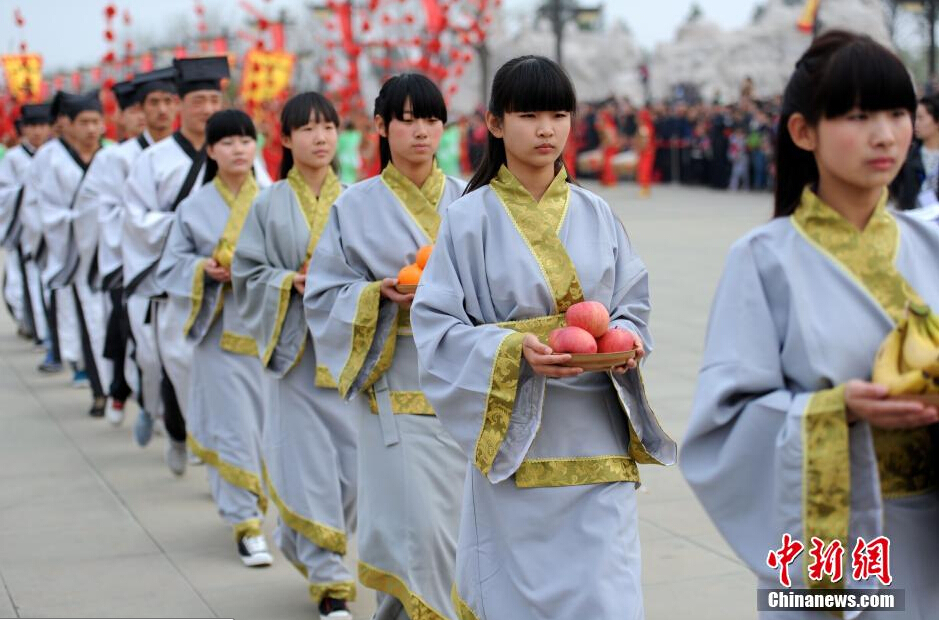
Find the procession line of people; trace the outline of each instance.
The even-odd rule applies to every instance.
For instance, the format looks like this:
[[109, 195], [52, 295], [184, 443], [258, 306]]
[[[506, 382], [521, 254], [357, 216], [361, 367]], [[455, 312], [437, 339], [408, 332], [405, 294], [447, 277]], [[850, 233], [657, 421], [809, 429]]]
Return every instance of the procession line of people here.
[[[52, 109], [23, 108], [23, 144], [0, 163], [0, 225], [7, 254], [5, 295], [23, 334], [47, 346], [46, 372], [65, 362], [92, 387], [92, 413], [119, 425], [131, 393], [141, 402], [134, 438], [146, 446], [156, 425], [165, 429], [167, 466], [181, 476], [190, 460], [204, 463], [214, 503], [246, 567], [268, 566], [274, 561], [261, 527], [271, 502], [278, 511], [274, 542], [302, 576], [320, 618], [347, 619], [359, 583], [377, 592], [375, 620], [474, 620], [644, 617], [637, 497], [641, 465], [674, 465], [679, 449], [656, 419], [638, 366], [653, 350], [649, 274], [625, 228], [602, 197], [571, 182], [561, 159], [577, 105], [574, 87], [561, 66], [541, 56], [521, 56], [496, 71], [486, 118], [489, 142], [470, 183], [443, 174], [434, 157], [448, 116], [444, 97], [432, 80], [412, 72], [385, 81], [373, 107], [381, 159], [381, 174], [346, 187], [335, 172], [339, 116], [330, 100], [312, 91], [291, 97], [280, 115], [285, 153], [276, 183], [258, 162], [256, 128], [247, 113], [224, 108], [220, 81], [229, 75], [225, 57], [189, 58], [117, 85], [125, 141], [101, 148], [101, 109], [97, 94], [58, 94]], [[896, 582], [906, 587], [907, 618], [923, 620], [935, 609], [939, 460], [930, 425], [939, 421], [934, 405], [887, 399], [883, 387], [866, 382], [877, 346], [913, 296], [938, 308], [939, 229], [885, 209], [887, 190], [909, 145], [915, 97], [902, 62], [867, 37], [837, 31], [818, 38], [799, 64], [786, 92], [775, 219], [734, 244], [716, 299], [681, 469], [729, 543], [767, 588], [774, 585], [765, 559], [784, 533], [836, 540], [887, 533], [893, 539]], [[610, 326], [631, 333], [636, 357], [606, 372], [586, 372], [545, 343], [572, 307], [588, 300], [606, 309]], [[423, 268], [415, 293], [399, 286], [398, 271], [417, 260]], [[358, 546], [357, 576], [344, 561], [354, 535]], [[41, 144], [51, 119], [59, 136]], [[862, 60], [870, 74], [852, 70]]]

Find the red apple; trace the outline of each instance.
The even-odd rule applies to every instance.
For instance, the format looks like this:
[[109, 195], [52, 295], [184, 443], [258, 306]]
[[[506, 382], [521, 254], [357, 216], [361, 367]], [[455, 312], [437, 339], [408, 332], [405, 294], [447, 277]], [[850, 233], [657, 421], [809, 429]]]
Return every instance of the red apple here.
[[570, 326], [554, 330], [549, 335], [548, 344], [555, 353], [588, 354], [593, 354], [597, 352], [597, 342], [591, 334], [584, 330], [578, 327]]
[[578, 327], [586, 331], [596, 338], [601, 336], [607, 332], [610, 321], [610, 316], [603, 303], [592, 301], [578, 303], [573, 305], [566, 311], [565, 315], [566, 321], [568, 326]]
[[633, 333], [622, 328], [614, 327], [597, 340], [598, 353], [610, 353], [630, 351], [636, 347], [636, 339]]

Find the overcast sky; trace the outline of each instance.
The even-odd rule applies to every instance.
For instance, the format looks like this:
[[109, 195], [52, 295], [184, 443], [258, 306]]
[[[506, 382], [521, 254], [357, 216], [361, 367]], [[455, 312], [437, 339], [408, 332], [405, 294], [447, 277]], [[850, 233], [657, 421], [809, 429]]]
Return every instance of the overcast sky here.
[[[0, 51], [7, 53], [16, 52], [21, 39], [25, 37], [31, 50], [43, 53], [45, 69], [71, 68], [77, 64], [93, 64], [105, 53], [103, 10], [109, 0], [0, 0]], [[581, 0], [582, 5], [603, 4], [609, 18], [622, 18], [628, 23], [641, 46], [650, 49], [657, 43], [671, 39], [677, 26], [683, 21], [695, 0]], [[127, 7], [131, 12], [136, 32], [147, 31], [162, 39], [179, 19], [193, 16], [193, 0], [112, 0], [121, 12]], [[709, 18], [728, 29], [748, 23], [757, 0], [696, 0]], [[228, 16], [244, 13], [236, 0], [203, 0], [208, 12]], [[274, 9], [283, 7], [298, 14], [309, 0], [254, 0], [253, 5]], [[510, 12], [524, 10], [540, 4], [542, 0], [504, 0], [504, 4]], [[13, 12], [18, 7], [27, 22], [22, 30], [14, 25]]]

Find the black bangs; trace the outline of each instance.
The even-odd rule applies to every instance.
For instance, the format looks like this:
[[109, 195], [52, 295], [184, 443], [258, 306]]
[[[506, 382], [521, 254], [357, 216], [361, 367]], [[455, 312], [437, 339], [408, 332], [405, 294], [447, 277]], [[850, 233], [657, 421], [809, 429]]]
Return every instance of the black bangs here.
[[387, 124], [392, 119], [403, 120], [406, 101], [410, 100], [413, 118], [436, 118], [446, 124], [447, 120], [447, 112], [445, 100], [438, 87], [426, 76], [416, 73], [404, 73], [391, 78], [383, 85], [375, 102], [375, 116], [381, 116]]
[[900, 109], [908, 110], [911, 115], [915, 113], [917, 102], [914, 87], [908, 72], [900, 59], [890, 51], [866, 37], [860, 37], [832, 54], [822, 75], [819, 87], [815, 94], [815, 109], [826, 118], [835, 118], [843, 115], [855, 108], [869, 112]]
[[503, 78], [506, 84], [512, 84], [511, 88], [503, 89], [498, 94], [494, 90], [489, 110], [498, 116], [507, 113], [551, 111], [565, 111], [573, 113], [576, 109], [576, 94], [575, 89], [569, 77], [562, 67], [550, 59], [540, 56], [529, 55], [516, 58], [508, 62], [500, 71], [504, 71]]
[[324, 96], [316, 92], [305, 92], [292, 97], [285, 105], [281, 113], [281, 131], [283, 135], [288, 136], [295, 130], [306, 125], [312, 120], [317, 123], [325, 121], [330, 122], [339, 127], [339, 116], [333, 104]]
[[226, 137], [235, 136], [245, 136], [257, 140], [256, 129], [250, 117], [242, 111], [234, 109], [227, 109], [215, 113], [209, 117], [206, 126], [206, 145], [214, 145]]

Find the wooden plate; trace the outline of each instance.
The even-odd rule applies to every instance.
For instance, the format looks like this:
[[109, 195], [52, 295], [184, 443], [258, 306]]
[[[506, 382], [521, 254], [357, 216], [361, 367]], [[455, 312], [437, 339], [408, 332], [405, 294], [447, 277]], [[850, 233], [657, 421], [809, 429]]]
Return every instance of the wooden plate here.
[[571, 354], [571, 360], [562, 366], [582, 368], [585, 371], [607, 371], [617, 367], [625, 365], [628, 360], [633, 359], [636, 355], [636, 349], [624, 352], [589, 354]]
[[401, 294], [411, 294], [415, 293], [417, 289], [417, 285], [399, 284], [395, 286], [396, 291]]
[[923, 394], [919, 395], [898, 395], [887, 397], [891, 400], [897, 400], [916, 401], [921, 402], [927, 405], [939, 406], [939, 394]]

